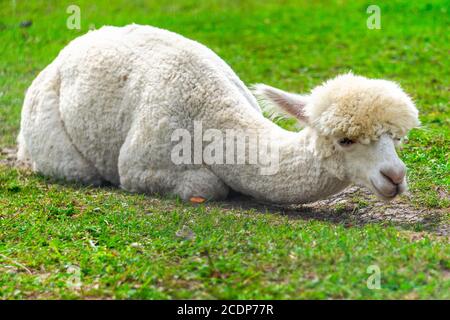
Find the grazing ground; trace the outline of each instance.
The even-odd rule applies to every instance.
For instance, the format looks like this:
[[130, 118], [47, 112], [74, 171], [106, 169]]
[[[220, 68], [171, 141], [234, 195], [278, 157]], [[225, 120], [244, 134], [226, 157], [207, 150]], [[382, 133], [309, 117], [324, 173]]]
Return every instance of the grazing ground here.
[[[449, 87], [450, 15], [447, 1], [391, 1], [381, 3], [381, 30], [369, 30], [366, 26], [368, 1], [360, 1], [258, 1], [94, 1], [75, 1], [81, 10], [81, 30], [71, 30], [66, 27], [68, 1], [3, 1], [0, 16], [0, 185], [0, 299], [37, 298], [209, 298], [403, 298], [450, 298], [450, 177], [450, 134]], [[71, 39], [103, 24], [124, 25], [132, 22], [153, 25], [169, 29], [206, 44], [223, 57], [246, 83], [264, 82], [291, 91], [304, 92], [328, 78], [351, 69], [359, 74], [396, 80], [413, 96], [421, 113], [422, 128], [413, 130], [400, 153], [409, 169], [410, 192], [389, 204], [381, 203], [363, 190], [353, 187], [330, 199], [302, 206], [275, 207], [236, 196], [225, 202], [190, 205], [173, 198], [130, 194], [115, 188], [95, 188], [55, 182], [30, 172], [15, 161], [15, 138], [19, 129], [20, 112], [25, 90], [36, 76]], [[380, 272], [380, 289], [370, 289], [374, 277]], [[294, 127], [291, 121], [279, 123], [289, 129]]]

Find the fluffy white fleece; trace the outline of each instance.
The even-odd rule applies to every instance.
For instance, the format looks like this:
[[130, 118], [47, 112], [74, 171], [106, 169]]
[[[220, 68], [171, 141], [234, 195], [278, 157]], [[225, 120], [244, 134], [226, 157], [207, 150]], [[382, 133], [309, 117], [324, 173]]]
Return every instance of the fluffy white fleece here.
[[[75, 39], [61, 51], [57, 58], [36, 78], [27, 92], [23, 107], [18, 155], [21, 159], [30, 158], [35, 171], [57, 178], [97, 185], [112, 183], [133, 192], [176, 194], [185, 199], [196, 196], [212, 199], [224, 199], [230, 188], [256, 198], [275, 202], [294, 203], [314, 201], [339, 191], [351, 182], [342, 170], [344, 158], [339, 152], [320, 157], [319, 148], [331, 148], [323, 138], [340, 134], [356, 137], [375, 138], [387, 130], [401, 137], [408, 129], [417, 125], [417, 113], [407, 96], [391, 83], [348, 75], [341, 76], [314, 90], [306, 110], [311, 126], [298, 133], [283, 130], [264, 117], [255, 98], [225, 62], [203, 45], [171, 32], [148, 26], [131, 25], [124, 27], [104, 27]], [[260, 175], [260, 165], [187, 164], [175, 166], [170, 157], [173, 146], [171, 135], [175, 129], [184, 128], [193, 133], [193, 121], [201, 121], [204, 129], [213, 128], [223, 131], [227, 129], [252, 130], [279, 147], [279, 172], [274, 175]]]
[[418, 112], [410, 97], [394, 82], [378, 79], [369, 79], [348, 73], [330, 80], [312, 90], [309, 101], [305, 109], [305, 114], [313, 126], [323, 135], [343, 136], [354, 139], [359, 139], [367, 143], [378, 138], [384, 133], [389, 133], [396, 138], [403, 138], [410, 129], [419, 126]]

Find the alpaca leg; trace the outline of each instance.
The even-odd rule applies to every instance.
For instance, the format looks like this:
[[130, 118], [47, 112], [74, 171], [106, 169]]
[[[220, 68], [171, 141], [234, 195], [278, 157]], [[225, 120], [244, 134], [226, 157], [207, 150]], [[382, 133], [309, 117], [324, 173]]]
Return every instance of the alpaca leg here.
[[[171, 140], [171, 133], [177, 128], [177, 124], [172, 122], [165, 115], [152, 116], [159, 121], [152, 122], [144, 117], [137, 120], [132, 127], [120, 151], [118, 165], [121, 187], [132, 192], [167, 194], [175, 194], [187, 201], [192, 197], [200, 197], [210, 200], [224, 199], [228, 193], [228, 187], [210, 170], [200, 166], [175, 164], [171, 158], [173, 147]], [[157, 107], [146, 106], [150, 110], [158, 110]]]
[[204, 168], [181, 171], [175, 165], [170, 169], [161, 169], [157, 170], [147, 169], [141, 170], [142, 166], [130, 166], [130, 162], [119, 160], [119, 170], [121, 186], [124, 189], [131, 192], [139, 192], [151, 194], [173, 194], [178, 196], [187, 202], [193, 197], [200, 197], [206, 200], [218, 200], [225, 199], [228, 193], [229, 188], [213, 173], [208, 169]]
[[208, 200], [222, 200], [227, 197], [229, 190], [228, 186], [210, 170], [206, 168], [202, 168], [198, 169], [188, 170], [181, 174], [178, 180], [173, 192], [186, 201], [190, 200], [193, 197], [199, 197]]

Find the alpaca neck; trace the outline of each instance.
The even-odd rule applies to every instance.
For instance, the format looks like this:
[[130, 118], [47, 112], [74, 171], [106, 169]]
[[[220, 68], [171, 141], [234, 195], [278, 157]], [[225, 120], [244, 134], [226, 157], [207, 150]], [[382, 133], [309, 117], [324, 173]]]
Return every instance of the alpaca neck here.
[[[265, 119], [258, 123], [257, 131], [259, 137], [263, 137], [264, 142], [272, 147], [269, 153], [277, 152], [278, 156], [272, 155], [265, 157], [265, 161], [251, 164], [212, 165], [211, 170], [233, 189], [242, 193], [253, 196], [258, 199], [282, 203], [302, 203], [311, 202], [339, 192], [349, 184], [345, 179], [338, 179], [334, 169], [339, 162], [338, 155], [332, 155], [333, 158], [318, 156], [317, 147], [318, 142], [311, 129], [305, 129], [298, 133], [289, 132]], [[251, 146], [252, 142], [248, 142], [246, 147]], [[257, 150], [263, 153], [268, 149]], [[258, 149], [262, 148], [258, 144]], [[255, 127], [255, 121], [252, 126]]]

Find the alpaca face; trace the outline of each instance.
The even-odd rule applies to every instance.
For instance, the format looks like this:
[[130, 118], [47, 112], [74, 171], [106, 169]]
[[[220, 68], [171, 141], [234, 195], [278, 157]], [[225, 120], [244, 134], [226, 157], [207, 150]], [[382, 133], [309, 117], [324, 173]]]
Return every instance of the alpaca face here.
[[343, 154], [346, 177], [352, 182], [366, 187], [379, 197], [385, 200], [390, 200], [402, 193], [407, 189], [406, 174], [406, 168], [404, 164], [397, 155], [395, 147], [399, 142], [388, 134], [382, 134], [379, 139], [368, 144], [363, 144], [356, 140], [352, 140], [347, 138], [341, 138], [335, 139], [336, 149]]
[[365, 186], [382, 199], [389, 200], [406, 190], [406, 167], [397, 155], [395, 147], [400, 137], [405, 136], [409, 130], [420, 125], [418, 117], [418, 112], [411, 98], [395, 83], [391, 81], [376, 79], [370, 79], [349, 73], [334, 78], [313, 89], [309, 95], [301, 95], [287, 92], [265, 85], [254, 85], [254, 93], [262, 101], [265, 111], [272, 115], [280, 111], [296, 118], [305, 126], [309, 127], [319, 139], [315, 146], [316, 154], [328, 159], [329, 168], [340, 179], [347, 179], [351, 182]]

